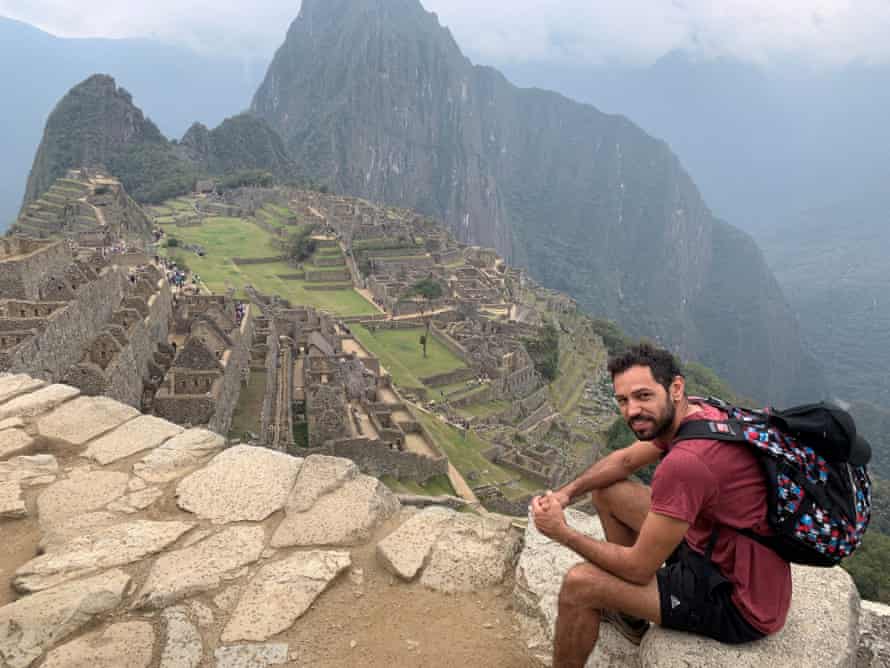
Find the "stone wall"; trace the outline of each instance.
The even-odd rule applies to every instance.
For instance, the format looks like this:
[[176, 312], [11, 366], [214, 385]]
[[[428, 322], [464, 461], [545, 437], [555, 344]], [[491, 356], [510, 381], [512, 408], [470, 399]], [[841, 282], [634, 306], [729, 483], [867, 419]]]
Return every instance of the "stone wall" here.
[[61, 276], [74, 260], [65, 241], [42, 243], [35, 240], [13, 237], [4, 243], [4, 253], [0, 255], [0, 297], [35, 301], [41, 298], [40, 289], [50, 276]]
[[149, 299], [149, 314], [129, 328], [128, 335], [128, 343], [106, 370], [107, 385], [104, 395], [137, 408], [141, 406], [144, 383], [149, 377], [149, 364], [153, 359], [157, 344], [167, 342], [168, 327], [172, 314], [172, 293], [165, 279], [158, 283], [159, 292]]
[[46, 380], [59, 381], [69, 368], [80, 361], [85, 346], [97, 336], [112, 319], [113, 312], [117, 309], [126, 294], [127, 278], [124, 272], [117, 268], [109, 268], [100, 276], [91, 282], [83, 284], [76, 292], [74, 301], [53, 313], [47, 321], [46, 328], [0, 358], [0, 371], [29, 374]]
[[216, 408], [212, 419], [208, 424], [208, 428], [224, 436], [229, 432], [233, 414], [239, 399], [242, 381], [250, 362], [250, 349], [253, 338], [253, 307], [249, 304], [245, 310], [244, 317], [238, 330], [231, 335], [233, 346], [224, 356], [225, 368], [220, 391], [216, 398]]
[[451, 337], [446, 334], [439, 329], [434, 325], [431, 326], [431, 335], [449, 350], [467, 364], [469, 364], [469, 357], [466, 349]]
[[266, 382], [261, 412], [260, 443], [266, 444], [271, 430], [275, 404], [277, 386], [278, 382], [277, 370], [280, 348], [279, 338], [274, 319], [269, 322], [269, 333], [266, 338], [266, 355], [265, 360]]
[[341, 270], [334, 269], [320, 270], [306, 269], [306, 280], [310, 282], [347, 282], [352, 280], [348, 270], [345, 267]]
[[363, 473], [377, 477], [391, 476], [397, 479], [422, 483], [437, 475], [446, 475], [448, 470], [448, 460], [444, 457], [433, 459], [410, 452], [400, 451], [379, 440], [359, 439], [349, 439], [333, 442], [328, 448], [330, 455], [352, 459]]
[[475, 370], [471, 368], [465, 368], [427, 377], [423, 377], [419, 379], [423, 384], [433, 388], [469, 380], [474, 378], [478, 375]]
[[549, 403], [550, 402], [545, 402], [537, 409], [525, 418], [518, 426], [518, 431], [524, 431], [529, 429], [537, 423], [553, 413], [553, 409]]
[[285, 262], [287, 260], [286, 256], [269, 256], [271, 257], [251, 258], [232, 257], [231, 261], [236, 265], [248, 265], [269, 264], [281, 262]]

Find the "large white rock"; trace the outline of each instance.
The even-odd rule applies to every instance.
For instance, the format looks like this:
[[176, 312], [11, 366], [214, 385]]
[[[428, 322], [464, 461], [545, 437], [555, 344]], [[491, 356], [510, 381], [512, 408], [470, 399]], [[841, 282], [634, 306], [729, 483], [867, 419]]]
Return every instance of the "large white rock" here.
[[454, 515], [434, 544], [427, 563], [420, 576], [420, 583], [434, 590], [448, 593], [476, 591], [501, 583], [511, 566], [519, 548], [520, 535], [512, 529], [512, 518], [496, 515], [477, 516], [449, 511]]
[[[521, 631], [521, 637], [530, 654], [545, 665], [550, 665], [552, 660], [554, 632], [558, 609], [558, 596], [564, 576], [571, 567], [585, 561], [577, 553], [549, 539], [536, 530], [531, 517], [526, 531], [524, 546], [517, 565], [513, 601]], [[600, 637], [596, 647], [587, 663], [588, 667], [626, 667], [633, 668], [639, 666], [638, 647], [629, 642], [606, 622], [600, 625]], [[605, 536], [598, 518], [567, 508], [565, 515], [570, 526], [587, 535], [602, 540]]]
[[88, 624], [98, 615], [111, 611], [119, 605], [130, 579], [128, 575], [117, 569], [97, 576], [63, 585], [56, 588], [25, 597], [0, 608], [0, 664], [6, 668], [26, 668], [46, 651]]
[[203, 644], [201, 636], [197, 628], [191, 621], [184, 607], [178, 606], [164, 610], [162, 615], [165, 623], [166, 631], [166, 640], [160, 662], [160, 668], [197, 668], [200, 664], [203, 657]]
[[377, 557], [384, 567], [404, 580], [412, 580], [420, 573], [420, 582], [430, 588], [447, 593], [473, 591], [499, 584], [510, 568], [519, 546], [519, 534], [511, 528], [512, 518], [491, 514], [481, 516], [459, 513], [446, 508], [430, 507], [414, 515], [377, 545]]
[[79, 515], [48, 527], [42, 533], [38, 548], [40, 553], [57, 552], [64, 548], [66, 544], [84, 534], [95, 530], [101, 527], [109, 527], [118, 523], [122, 520], [118, 515], [102, 511]]
[[[94, 438], [103, 434], [140, 415], [137, 409], [105, 397], [80, 397], [39, 418], [37, 424], [38, 432], [43, 436], [75, 445], [82, 445]], [[42, 390], [30, 396], [34, 396], [46, 390]]]
[[0, 460], [25, 452], [33, 446], [34, 440], [23, 429], [6, 429], [0, 432]]
[[870, 601], [863, 600], [861, 606], [860, 631], [859, 647], [857, 653], [857, 668], [885, 668], [890, 665], [890, 606]]
[[259, 559], [263, 550], [265, 537], [263, 528], [259, 526], [239, 526], [226, 529], [190, 547], [163, 554], [155, 562], [138, 596], [134, 607], [151, 608], [163, 608], [191, 595], [218, 587], [224, 579], [236, 573], [241, 569]]
[[740, 646], [727, 646], [705, 638], [655, 627], [644, 637], [640, 654], [643, 668], [685, 668], [689, 666], [732, 666], [740, 668], [761, 668], [768, 665], [811, 666], [822, 668], [852, 668], [855, 664], [859, 633], [860, 603], [858, 593], [849, 575], [840, 568], [824, 569], [792, 565], [793, 598], [785, 626], [781, 631], [760, 641]]
[[47, 528], [73, 517], [99, 509], [123, 495], [127, 489], [128, 474], [108, 471], [94, 471], [78, 470], [73, 472], [68, 479], [59, 481], [51, 485], [39, 495], [37, 502], [39, 519], [42, 527]]
[[248, 644], [220, 647], [215, 652], [216, 668], [265, 668], [286, 663], [288, 659], [288, 645], [280, 643], [274, 644]]
[[319, 497], [334, 491], [345, 483], [352, 480], [359, 474], [359, 470], [353, 462], [347, 459], [320, 455], [312, 455], [305, 462], [306, 466], [301, 470], [299, 477], [299, 484], [294, 487], [288, 502], [288, 508], [295, 512], [304, 512], [310, 509]]
[[[349, 545], [367, 541], [374, 527], [397, 512], [400, 507], [398, 499], [389, 489], [378, 480], [369, 476], [341, 471], [338, 477], [343, 482], [334, 486], [319, 483], [324, 471], [331, 471], [331, 458], [313, 455], [305, 460], [292, 493], [285, 506], [286, 517], [281, 523], [272, 538], [272, 547], [299, 546]], [[314, 501], [302, 491], [302, 481], [305, 474], [308, 488], [316, 494]], [[355, 466], [351, 461], [342, 466], [347, 469]]]
[[351, 565], [350, 555], [345, 552], [312, 551], [307, 553], [296, 553], [286, 559], [263, 566], [248, 584], [229, 622], [221, 635], [222, 642], [249, 641], [264, 641], [290, 627], [339, 574]]
[[241, 521], [261, 521], [283, 507], [294, 485], [303, 460], [267, 448], [239, 445], [226, 450], [215, 457], [207, 466], [183, 479], [177, 487], [178, 506], [214, 523], [227, 523]]
[[26, 393], [32, 392], [45, 386], [46, 382], [22, 374], [0, 376], [0, 404], [8, 401]]
[[92, 632], [65, 644], [51, 651], [42, 665], [42, 668], [120, 668], [124, 666], [128, 668], [148, 668], [151, 662], [154, 643], [154, 632], [150, 623], [142, 621], [133, 621], [114, 624], [106, 629]]
[[0, 482], [0, 519], [17, 519], [27, 516], [27, 509], [22, 494], [21, 485], [17, 480], [13, 482]]
[[32, 417], [53, 409], [61, 404], [74, 398], [80, 394], [79, 390], [69, 386], [57, 384], [41, 388], [33, 392], [21, 395], [0, 405], [0, 419], [15, 417]]
[[59, 469], [58, 462], [54, 456], [46, 454], [29, 456], [19, 456], [0, 463], [0, 482], [17, 482], [27, 485], [29, 481], [57, 476]]
[[143, 415], [124, 424], [113, 431], [93, 441], [82, 455], [92, 459], [102, 465], [106, 465], [160, 445], [165, 441], [183, 432], [183, 428], [167, 421], [153, 416]]
[[182, 477], [202, 465], [210, 457], [224, 447], [225, 441], [220, 435], [205, 429], [196, 428], [190, 429], [166, 442], [150, 452], [134, 466], [134, 473], [148, 483], [163, 483]]
[[376, 550], [377, 557], [388, 570], [404, 580], [412, 580], [423, 567], [437, 540], [453, 518], [454, 511], [438, 507], [429, 507], [411, 517], [395, 531], [378, 543]]
[[103, 569], [130, 564], [162, 550], [176, 541], [195, 525], [183, 522], [160, 522], [140, 520], [108, 527], [100, 527], [84, 533], [61, 545], [54, 545], [52, 551], [39, 556], [26, 563], [17, 570], [13, 579], [13, 587], [21, 592], [28, 593], [44, 590], [66, 581], [87, 575]]

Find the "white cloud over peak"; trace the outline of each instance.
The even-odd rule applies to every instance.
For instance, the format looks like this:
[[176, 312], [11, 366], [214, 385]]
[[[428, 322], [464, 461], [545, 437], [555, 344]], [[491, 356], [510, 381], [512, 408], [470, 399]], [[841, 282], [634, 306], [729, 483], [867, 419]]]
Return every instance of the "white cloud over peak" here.
[[[674, 49], [690, 50], [705, 56], [727, 56], [747, 61], [764, 62], [790, 58], [816, 65], [890, 61], [890, 0], [604, 0], [424, 0], [424, 7], [439, 14], [440, 21], [451, 29], [462, 48], [483, 62], [497, 63], [524, 61], [565, 62], [649, 62]], [[68, 0], [0, 0], [0, 14], [32, 23], [52, 33], [64, 36], [149, 37], [184, 43], [197, 48], [266, 57], [274, 52], [299, 9], [299, 0], [270, 0], [255, 4], [197, 0], [131, 0], [126, 3], [85, 3]]]

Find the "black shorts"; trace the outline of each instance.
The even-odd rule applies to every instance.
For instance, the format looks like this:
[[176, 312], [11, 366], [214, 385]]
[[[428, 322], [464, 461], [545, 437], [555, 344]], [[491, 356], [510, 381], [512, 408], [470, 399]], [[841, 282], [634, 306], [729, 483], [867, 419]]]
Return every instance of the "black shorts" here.
[[666, 628], [702, 635], [729, 644], [740, 644], [763, 638], [765, 634], [754, 628], [742, 615], [731, 599], [732, 585], [709, 560], [689, 548], [684, 541], [668, 559], [663, 567], [656, 574], [660, 600], [661, 625]]

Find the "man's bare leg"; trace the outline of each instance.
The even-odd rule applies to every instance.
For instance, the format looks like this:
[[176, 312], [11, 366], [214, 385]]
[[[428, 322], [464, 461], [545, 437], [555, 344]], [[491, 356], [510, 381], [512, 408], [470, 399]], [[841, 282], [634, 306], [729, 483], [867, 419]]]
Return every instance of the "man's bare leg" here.
[[[660, 616], [658, 593], [655, 581], [644, 587], [629, 583], [590, 564], [582, 564], [571, 569], [565, 577], [560, 594], [554, 646], [554, 668], [566, 668], [584, 665], [598, 638], [602, 607], [610, 608], [642, 618], [653, 619], [653, 614]], [[633, 546], [651, 504], [651, 493], [647, 486], [631, 481], [622, 481], [593, 492], [591, 496], [608, 541], [620, 545]], [[619, 601], [614, 592], [627, 594], [629, 601]], [[607, 597], [604, 588], [612, 592]], [[654, 600], [654, 608], [650, 605]]]
[[655, 577], [647, 585], [637, 585], [621, 579], [588, 562], [571, 568], [566, 575], [560, 592], [558, 616], [556, 625], [553, 668], [580, 668], [584, 666], [598, 639], [601, 609], [608, 608], [658, 623], [661, 621], [659, 593]]
[[634, 544], [651, 505], [651, 492], [649, 487], [637, 482], [626, 480], [592, 492], [591, 496], [608, 541], [615, 544], [630, 546]]

